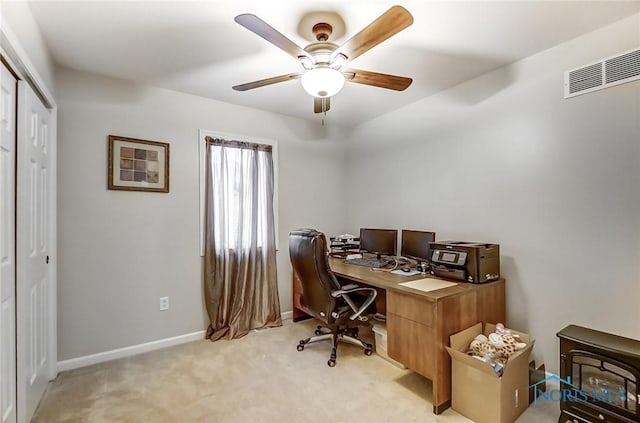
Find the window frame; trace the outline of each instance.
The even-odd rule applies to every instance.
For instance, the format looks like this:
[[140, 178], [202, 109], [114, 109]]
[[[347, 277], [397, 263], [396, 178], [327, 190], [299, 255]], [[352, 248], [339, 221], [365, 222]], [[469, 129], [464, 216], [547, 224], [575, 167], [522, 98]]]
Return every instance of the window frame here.
[[234, 134], [208, 130], [203, 129], [199, 129], [198, 143], [199, 159], [199, 242], [200, 256], [204, 258], [205, 246], [205, 233], [204, 228], [206, 199], [205, 201], [206, 173], [206, 137], [218, 138], [269, 145], [272, 147], [273, 172], [274, 182], [273, 205], [275, 240], [275, 245], [276, 251], [279, 250], [279, 226], [278, 203], [278, 142], [274, 140], [258, 138], [239, 134]]

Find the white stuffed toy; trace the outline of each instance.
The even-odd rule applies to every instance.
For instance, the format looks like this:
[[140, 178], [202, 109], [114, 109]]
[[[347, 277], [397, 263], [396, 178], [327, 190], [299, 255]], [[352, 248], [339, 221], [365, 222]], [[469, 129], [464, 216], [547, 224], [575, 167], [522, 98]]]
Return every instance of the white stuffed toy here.
[[527, 344], [518, 341], [519, 335], [512, 334], [510, 330], [505, 328], [503, 324], [499, 323], [496, 326], [496, 331], [490, 334], [488, 338], [489, 343], [494, 346], [499, 353], [499, 355], [507, 359], [517, 351], [525, 348]]

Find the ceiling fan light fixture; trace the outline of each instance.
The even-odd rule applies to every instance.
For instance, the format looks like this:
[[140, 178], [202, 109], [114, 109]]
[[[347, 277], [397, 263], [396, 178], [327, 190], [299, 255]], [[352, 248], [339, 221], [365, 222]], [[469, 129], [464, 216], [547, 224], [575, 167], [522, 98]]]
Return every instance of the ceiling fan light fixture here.
[[301, 78], [301, 83], [306, 92], [312, 96], [321, 98], [330, 97], [338, 93], [343, 87], [345, 82], [345, 78], [343, 74], [337, 70], [326, 67], [318, 67], [303, 74]]

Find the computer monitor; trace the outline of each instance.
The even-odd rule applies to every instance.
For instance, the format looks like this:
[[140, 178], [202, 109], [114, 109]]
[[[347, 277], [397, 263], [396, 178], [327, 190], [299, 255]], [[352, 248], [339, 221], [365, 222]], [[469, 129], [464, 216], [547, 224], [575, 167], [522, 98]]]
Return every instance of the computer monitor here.
[[430, 261], [429, 252], [429, 242], [435, 242], [435, 232], [424, 231], [406, 230], [402, 229], [401, 250], [400, 256], [415, 260], [419, 263]]
[[397, 251], [397, 237], [398, 231], [394, 229], [383, 229], [361, 228], [360, 231], [360, 250], [376, 254], [378, 259], [380, 259], [382, 255], [391, 255], [395, 256]]

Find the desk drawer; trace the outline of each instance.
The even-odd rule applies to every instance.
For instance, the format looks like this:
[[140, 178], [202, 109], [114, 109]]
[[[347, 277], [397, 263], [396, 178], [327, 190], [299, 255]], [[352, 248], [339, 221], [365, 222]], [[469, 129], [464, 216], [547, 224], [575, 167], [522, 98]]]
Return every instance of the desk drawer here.
[[391, 313], [387, 313], [387, 350], [390, 357], [423, 376], [433, 380], [436, 375], [435, 366], [437, 362], [434, 329], [421, 324], [414, 321], [403, 318]]
[[392, 291], [388, 291], [387, 296], [387, 312], [419, 323], [428, 327], [432, 327], [435, 319], [435, 304], [424, 299]]

